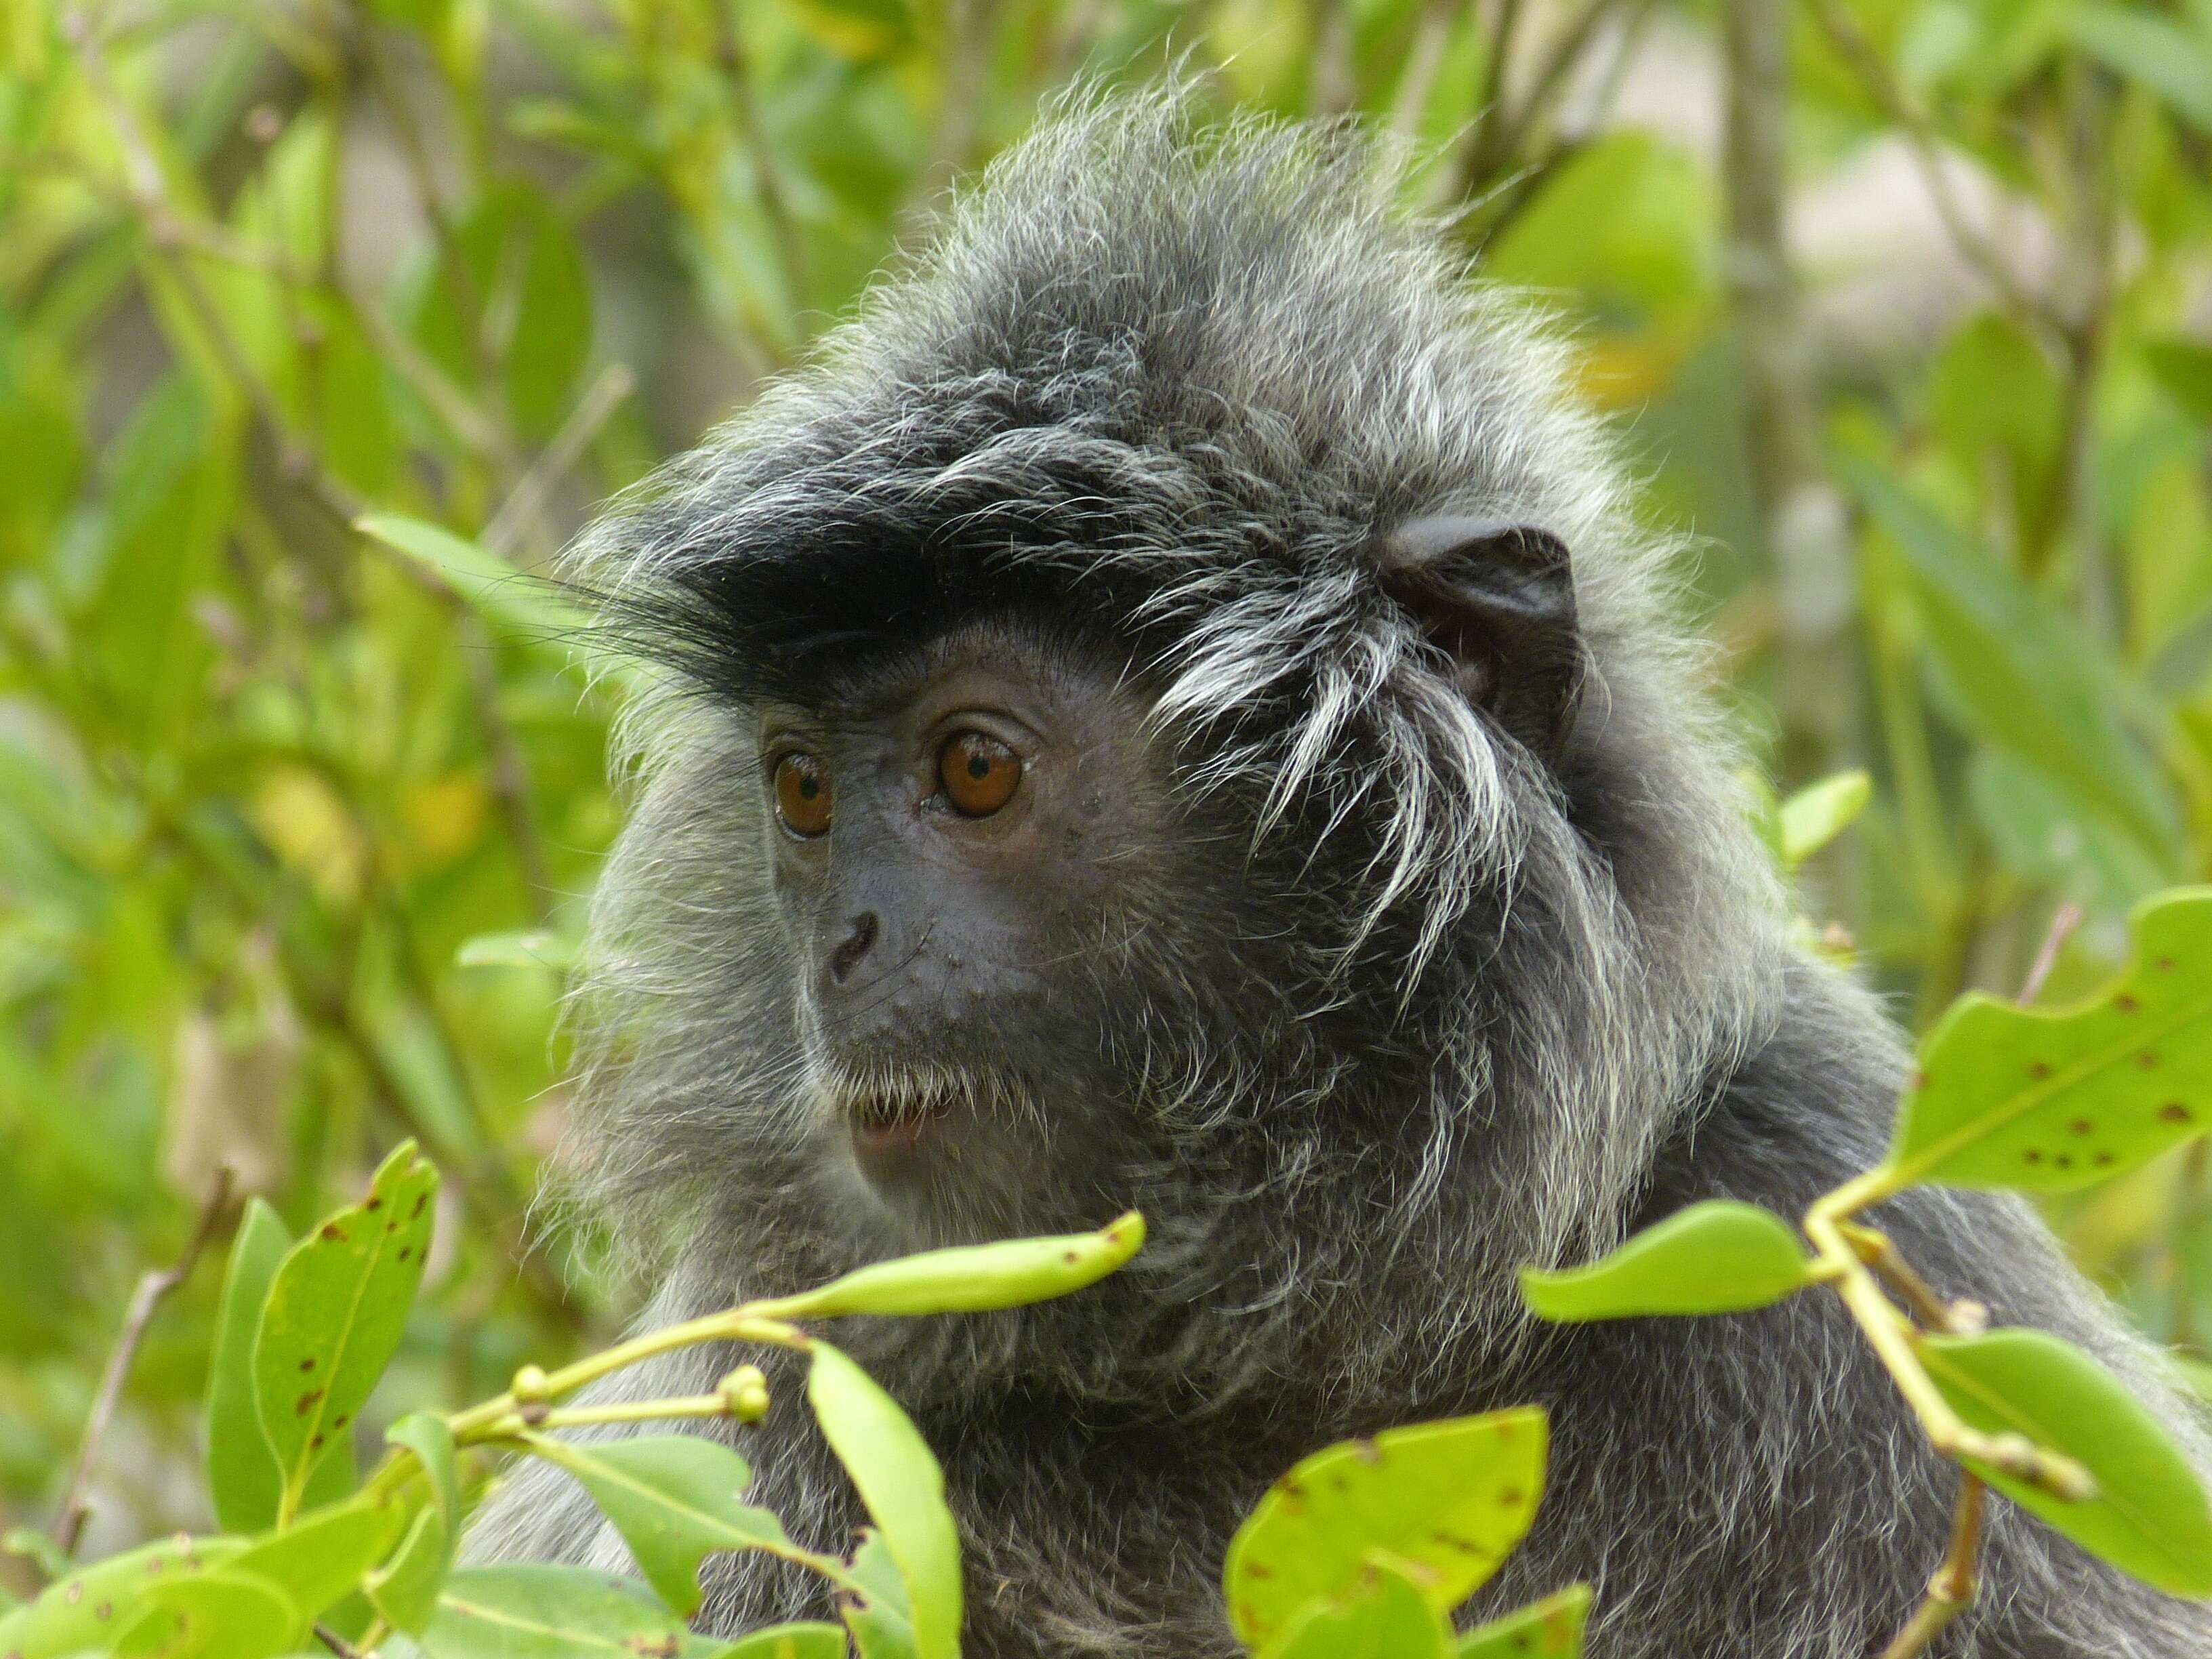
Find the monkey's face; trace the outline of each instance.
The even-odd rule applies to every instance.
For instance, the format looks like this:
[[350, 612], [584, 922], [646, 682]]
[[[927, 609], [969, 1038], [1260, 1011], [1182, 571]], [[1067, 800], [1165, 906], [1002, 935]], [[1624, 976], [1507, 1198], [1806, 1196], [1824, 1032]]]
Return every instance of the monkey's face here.
[[1110, 671], [1014, 628], [981, 625], [840, 677], [813, 705], [763, 711], [758, 750], [776, 906], [799, 975], [796, 1001], [806, 1068], [802, 1105], [823, 1165], [917, 1236], [942, 1239], [1085, 1221], [1127, 1200], [1115, 1189], [1136, 1108], [1114, 1032], [1116, 963], [1149, 887], [1170, 809], [1162, 761], [1144, 735], [1146, 701]]

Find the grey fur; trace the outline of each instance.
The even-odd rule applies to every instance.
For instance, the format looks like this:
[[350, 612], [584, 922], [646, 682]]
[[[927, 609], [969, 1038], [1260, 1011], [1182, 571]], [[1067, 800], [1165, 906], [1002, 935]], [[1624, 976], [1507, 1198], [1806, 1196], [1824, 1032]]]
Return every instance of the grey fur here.
[[[1778, 896], [1729, 781], [1735, 763], [1664, 591], [1676, 550], [1638, 530], [1597, 425], [1565, 398], [1560, 347], [1508, 295], [1465, 283], [1435, 235], [1392, 212], [1388, 167], [1352, 136], [1253, 124], [1201, 133], [1178, 95], [1071, 106], [992, 170], [925, 262], [884, 283], [810, 366], [605, 518], [580, 553], [612, 623], [675, 669], [624, 725], [636, 807], [600, 886], [581, 997], [576, 1192], [657, 1283], [647, 1327], [917, 1245], [822, 1168], [805, 1139], [806, 1020], [763, 867], [763, 811], [747, 711], [774, 648], [747, 608], [819, 545], [859, 591], [902, 579], [892, 560], [968, 558], [938, 586], [1052, 596], [1125, 644], [1192, 822], [1220, 832], [1194, 854], [1231, 896], [1209, 908], [1166, 872], [1137, 871], [1074, 995], [1130, 1078], [1151, 1138], [1119, 1177], [1156, 1239], [1131, 1270], [1080, 1297], [1036, 1310], [844, 1332], [938, 1446], [968, 1536], [971, 1655], [1197, 1659], [1234, 1652], [1218, 1607], [1221, 1547], [1266, 1482], [1306, 1449], [1389, 1423], [1534, 1399], [1554, 1414], [1551, 1483], [1535, 1533], [1477, 1606], [1486, 1612], [1583, 1577], [1598, 1587], [1592, 1659], [1863, 1659], [1905, 1620], [1943, 1549], [1950, 1485], [1830, 1297], [1721, 1320], [1547, 1330], [1520, 1312], [1512, 1267], [1584, 1259], [1685, 1201], [1724, 1193], [1790, 1213], [1877, 1158], [1903, 1064], [1899, 1037], [1860, 990], [1786, 947]], [[1551, 767], [1492, 732], [1376, 587], [1363, 550], [1394, 522], [1444, 510], [1541, 526], [1571, 547], [1588, 673], [1582, 720]], [[2212, 1654], [2212, 1616], [2132, 1585], [2001, 1504], [1989, 1538], [1987, 1597], [1936, 1650], [1955, 1659], [2171, 1659]], [[2183, 1407], [2021, 1203], [1923, 1192], [1880, 1218], [1941, 1285], [2087, 1344], [2193, 1437]], [[796, 1537], [839, 1549], [862, 1516], [782, 1376], [776, 1407], [739, 1441]], [[535, 1467], [511, 1481], [475, 1534], [477, 1553], [622, 1562], [622, 1548], [565, 1478]], [[718, 1564], [704, 1622], [719, 1632], [826, 1607], [817, 1586], [754, 1558]], [[619, 1395], [701, 1390], [732, 1356], [675, 1355], [615, 1384]]]

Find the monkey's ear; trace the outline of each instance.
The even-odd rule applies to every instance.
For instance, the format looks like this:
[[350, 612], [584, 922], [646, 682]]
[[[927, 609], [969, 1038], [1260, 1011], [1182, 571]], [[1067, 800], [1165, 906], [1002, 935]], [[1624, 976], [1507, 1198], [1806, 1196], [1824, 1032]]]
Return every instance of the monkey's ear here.
[[1440, 515], [1406, 521], [1381, 538], [1376, 563], [1382, 587], [1455, 663], [1461, 688], [1510, 734], [1538, 754], [1554, 754], [1571, 729], [1581, 689], [1582, 659], [1569, 552], [1559, 538], [1541, 529], [1470, 517]]

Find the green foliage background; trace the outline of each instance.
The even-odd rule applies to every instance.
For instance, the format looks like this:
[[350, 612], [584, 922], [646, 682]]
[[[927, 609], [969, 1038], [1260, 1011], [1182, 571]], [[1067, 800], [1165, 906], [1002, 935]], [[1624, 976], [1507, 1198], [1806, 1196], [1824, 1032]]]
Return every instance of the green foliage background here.
[[[2110, 971], [2134, 897], [2212, 868], [2212, 4], [2027, 0], [5, 0], [0, 47], [0, 1520], [47, 1523], [134, 1279], [178, 1249], [222, 1160], [298, 1228], [357, 1192], [384, 1149], [415, 1134], [447, 1174], [427, 1291], [366, 1422], [497, 1392], [520, 1358], [557, 1359], [610, 1328], [562, 1244], [526, 1233], [526, 1195], [561, 1123], [558, 961], [618, 815], [601, 763], [613, 691], [587, 690], [551, 641], [352, 525], [366, 512], [445, 523], [535, 568], [599, 497], [695, 437], [839, 313], [946, 185], [1023, 132], [1050, 93], [1085, 74], [1141, 80], [1179, 62], [1225, 107], [1360, 112], [1414, 148], [1413, 204], [1443, 213], [1490, 275], [1539, 289], [1577, 331], [1584, 391], [1616, 416], [1657, 521], [1704, 538], [1682, 575], [1769, 774], [1786, 787], [1856, 763], [1875, 775], [1874, 806], [1808, 872], [1808, 908], [1838, 922], [1906, 1017], [1924, 1021], [1965, 987], [2016, 988], [2063, 902], [2083, 908], [2051, 983], [2063, 994]], [[217, 1288], [204, 1264], [155, 1322], [100, 1465], [91, 1552], [204, 1517], [191, 1475]], [[2060, 1211], [2072, 1242], [2162, 1339], [2194, 1346], [2212, 1326], [2212, 1192], [2202, 1141]]]

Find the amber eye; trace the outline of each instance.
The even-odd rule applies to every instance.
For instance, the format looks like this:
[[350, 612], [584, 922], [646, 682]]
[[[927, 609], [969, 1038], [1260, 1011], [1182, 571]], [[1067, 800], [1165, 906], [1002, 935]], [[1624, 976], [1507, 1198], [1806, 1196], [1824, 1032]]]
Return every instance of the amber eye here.
[[799, 751], [790, 751], [778, 759], [774, 769], [774, 785], [779, 816], [793, 834], [807, 838], [820, 836], [831, 826], [833, 796], [828, 773], [815, 757]]
[[939, 764], [939, 781], [946, 797], [958, 811], [969, 817], [985, 817], [1003, 808], [1014, 793], [1022, 775], [1022, 763], [1009, 746], [983, 733], [971, 731], [957, 733], [947, 740], [940, 752]]

